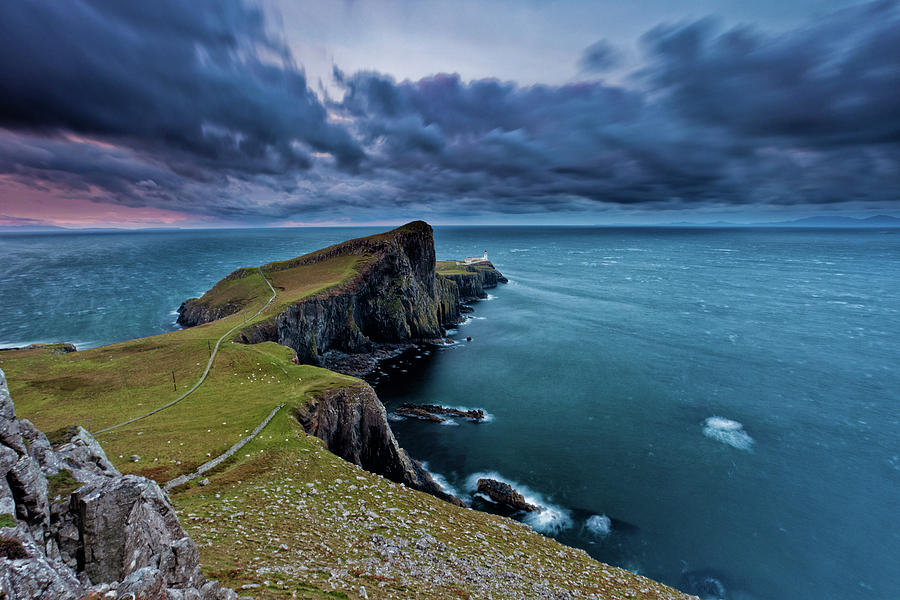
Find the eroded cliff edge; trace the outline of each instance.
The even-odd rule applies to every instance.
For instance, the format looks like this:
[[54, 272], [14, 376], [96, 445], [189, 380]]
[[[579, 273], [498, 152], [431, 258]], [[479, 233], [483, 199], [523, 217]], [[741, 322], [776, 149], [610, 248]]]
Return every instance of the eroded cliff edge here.
[[[256, 269], [239, 269], [221, 281], [201, 298], [186, 300], [179, 309], [179, 323], [186, 326], [202, 324], [238, 312], [252, 301], [247, 290], [260, 289], [241, 282], [262, 273], [280, 293], [272, 314], [242, 329], [234, 340], [244, 343], [276, 342], [294, 349], [298, 362], [317, 365], [358, 377], [371, 370], [386, 353], [409, 344], [441, 340], [446, 328], [458, 324], [462, 313], [470, 310], [464, 303], [486, 297], [485, 290], [507, 280], [487, 261], [472, 265], [447, 264], [442, 273], [437, 271], [432, 227], [419, 220], [383, 234], [350, 240], [295, 259], [268, 264]], [[391, 480], [457, 504], [463, 502], [443, 491], [426, 470], [399, 446], [389, 426], [384, 407], [368, 383], [322, 392], [296, 411], [305, 431], [322, 439], [332, 453]], [[291, 299], [286, 288], [299, 287], [298, 280], [309, 276], [298, 269], [319, 264], [324, 270], [343, 259], [352, 259], [353, 273], [343, 281], [319, 292]]]
[[433, 495], [457, 505], [464, 506], [463, 502], [444, 491], [418, 461], [413, 460], [398, 444], [389, 426], [385, 409], [373, 390], [368, 384], [361, 384], [324, 392], [296, 410], [297, 418], [307, 432], [323, 440], [330, 451], [346, 460], [394, 481]]
[[11, 600], [40, 598], [48, 600], [103, 596], [205, 600], [233, 600], [237, 594], [202, 576], [197, 547], [184, 531], [169, 500], [156, 483], [140, 476], [121, 474], [107, 458], [99, 444], [83, 429], [75, 426], [63, 434], [55, 446], [27, 420], [16, 418], [4, 372], [0, 371], [0, 555], [0, 597]]
[[[264, 265], [260, 270], [265, 274], [273, 274], [303, 265], [310, 265], [343, 257], [358, 257], [355, 274], [340, 285], [286, 304], [274, 316], [251, 325], [240, 332], [236, 339], [245, 343], [272, 341], [294, 348], [300, 363], [326, 365], [326, 354], [333, 352], [348, 354], [369, 353], [383, 346], [435, 340], [443, 336], [445, 327], [456, 325], [465, 309], [464, 302], [485, 297], [484, 290], [507, 280], [488, 262], [472, 267], [462, 266], [446, 274], [437, 272], [432, 228], [426, 222], [416, 221], [386, 233], [352, 240], [292, 260]], [[178, 322], [185, 326], [198, 325], [235, 313], [248, 304], [247, 299], [232, 295], [219, 299], [205, 297], [186, 300], [179, 309]], [[231, 282], [252, 275], [251, 269], [238, 269], [219, 283]]]

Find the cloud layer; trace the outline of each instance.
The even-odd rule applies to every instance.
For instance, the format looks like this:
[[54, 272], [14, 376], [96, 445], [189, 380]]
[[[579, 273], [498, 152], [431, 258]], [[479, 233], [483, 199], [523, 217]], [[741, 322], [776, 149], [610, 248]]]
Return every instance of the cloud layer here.
[[208, 218], [247, 222], [348, 218], [369, 220], [411, 215], [496, 215], [597, 211], [613, 206], [653, 209], [789, 205], [891, 207], [900, 196], [900, 13], [897, 2], [881, 1], [855, 6], [778, 35], [748, 27], [724, 28], [713, 19], [657, 26], [642, 37], [642, 62], [616, 84], [592, 78], [621, 66], [620, 52], [602, 40], [586, 49], [580, 61], [586, 80], [560, 86], [524, 86], [498, 80], [463, 81], [452, 73], [399, 83], [385, 73], [334, 73], [344, 97], [324, 99], [311, 90], [302, 69], [259, 10], [237, 1], [122, 3], [111, 0], [36, 1], [0, 3], [0, 177], [61, 197], [176, 210]]

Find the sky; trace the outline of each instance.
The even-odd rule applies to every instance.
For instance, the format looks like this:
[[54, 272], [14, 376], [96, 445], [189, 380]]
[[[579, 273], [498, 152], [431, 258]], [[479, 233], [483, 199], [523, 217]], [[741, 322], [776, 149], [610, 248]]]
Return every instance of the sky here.
[[70, 227], [203, 227], [392, 224], [420, 218], [435, 224], [595, 224], [778, 220], [817, 215], [900, 214], [900, 1], [636, 0], [630, 2], [354, 0], [158, 0], [153, 3], [112, 0], [0, 2], [0, 226], [51, 225]]

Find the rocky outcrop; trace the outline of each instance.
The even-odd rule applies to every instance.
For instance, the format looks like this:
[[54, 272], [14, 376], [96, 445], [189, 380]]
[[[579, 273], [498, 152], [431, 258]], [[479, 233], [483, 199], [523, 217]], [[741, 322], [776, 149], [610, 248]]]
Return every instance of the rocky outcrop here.
[[22, 347], [12, 347], [0, 349], [0, 353], [7, 351], [15, 351], [41, 349], [45, 349], [54, 354], [65, 354], [77, 351], [76, 345], [66, 342], [58, 342], [56, 343], [37, 343]]
[[[225, 298], [212, 303], [205, 298], [191, 298], [184, 301], [177, 310], [178, 316], [175, 322], [184, 327], [195, 326], [223, 318], [240, 311], [252, 301], [251, 297], [239, 296], [235, 297], [226, 293]], [[247, 268], [242, 268], [236, 270], [217, 283], [213, 290], [220, 288], [228, 288], [230, 283], [244, 278], [251, 274], [256, 273], [257, 269]]]
[[465, 505], [459, 499], [443, 491], [425, 469], [399, 446], [389, 426], [385, 409], [373, 390], [368, 384], [361, 384], [321, 393], [305, 405], [297, 409], [298, 420], [308, 433], [322, 439], [331, 452], [367, 470], [381, 475], [393, 481], [436, 496], [461, 506]]
[[4, 375], [0, 370], [0, 548], [0, 599], [68, 599], [94, 596], [181, 600], [232, 600], [236, 593], [202, 577], [197, 548], [181, 527], [174, 509], [156, 482], [133, 475], [121, 475], [108, 460], [99, 444], [83, 428], [70, 428], [56, 447], [27, 420], [16, 418]]
[[527, 503], [522, 495], [508, 484], [503, 482], [492, 479], [484, 478], [477, 481], [477, 492], [486, 496], [498, 503], [513, 509], [528, 512], [540, 511], [541, 507]]
[[[294, 348], [299, 362], [324, 366], [328, 352], [348, 354], [370, 353], [379, 347], [434, 340], [443, 337], [444, 327], [458, 324], [463, 300], [484, 297], [484, 290], [507, 280], [489, 263], [482, 263], [464, 275], [438, 276], [435, 271], [435, 254], [432, 229], [427, 223], [417, 221], [383, 234], [348, 241], [292, 260], [265, 265], [260, 269], [265, 274], [344, 256], [364, 256], [357, 266], [358, 273], [341, 285], [290, 304], [274, 318], [253, 324], [242, 330], [236, 339], [244, 343], [275, 342]], [[210, 304], [200, 299], [189, 299], [179, 309], [179, 323], [187, 326], [205, 323], [238, 311], [247, 304], [235, 300], [220, 304]], [[241, 269], [231, 274], [217, 286], [248, 276], [253, 270]]]
[[473, 409], [463, 410], [436, 405], [425, 404], [420, 405], [402, 404], [394, 410], [395, 414], [402, 416], [416, 418], [428, 421], [439, 422], [445, 422], [443, 416], [456, 417], [478, 422], [484, 421], [486, 416], [482, 409]]
[[198, 298], [191, 298], [184, 301], [177, 310], [178, 316], [175, 322], [184, 327], [190, 327], [213, 321], [230, 315], [240, 311], [246, 304], [246, 302], [234, 302], [213, 306], [205, 304]]
[[341, 288], [302, 300], [290, 306], [274, 319], [274, 326], [268, 329], [256, 327], [243, 333], [238, 339], [248, 342], [271, 340], [293, 348], [301, 362], [320, 364], [324, 353], [333, 350], [349, 354], [372, 351], [379, 344], [409, 343], [437, 338], [443, 334], [431, 227], [422, 222], [415, 222], [383, 235], [353, 240], [299, 260], [308, 262], [346, 255], [370, 256], [356, 277]]
[[467, 271], [463, 273], [438, 274], [438, 278], [456, 284], [458, 301], [465, 302], [486, 298], [488, 294], [483, 290], [494, 288], [500, 283], [505, 283], [509, 281], [489, 262], [485, 261], [471, 265], [458, 265], [456, 269]]

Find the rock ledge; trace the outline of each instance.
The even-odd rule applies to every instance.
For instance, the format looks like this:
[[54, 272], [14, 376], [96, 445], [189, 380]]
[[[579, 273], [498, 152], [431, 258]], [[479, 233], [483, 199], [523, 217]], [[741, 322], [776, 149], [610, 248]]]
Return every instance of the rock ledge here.
[[122, 475], [107, 458], [97, 441], [82, 427], [68, 429], [61, 444], [55, 447], [28, 420], [16, 418], [4, 373], [0, 370], [0, 557], [0, 598], [7, 600], [43, 599], [48, 600], [89, 597], [182, 600], [235, 600], [235, 592], [205, 578], [200, 571], [198, 548], [181, 527], [174, 509], [164, 492], [151, 480], [133, 475]]

